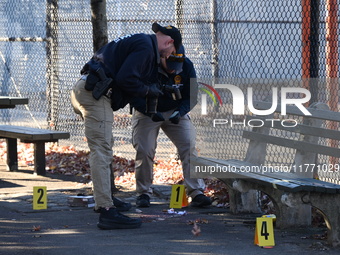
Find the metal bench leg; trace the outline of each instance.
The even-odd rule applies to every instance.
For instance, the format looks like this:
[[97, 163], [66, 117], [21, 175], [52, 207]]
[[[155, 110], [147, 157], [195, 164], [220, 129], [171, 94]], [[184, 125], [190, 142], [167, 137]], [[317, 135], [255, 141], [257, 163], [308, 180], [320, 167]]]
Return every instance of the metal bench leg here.
[[7, 138], [7, 170], [10, 171], [17, 171], [18, 169], [18, 162], [17, 143], [17, 139], [13, 138]]
[[41, 175], [45, 176], [46, 175], [46, 171], [45, 169], [46, 165], [45, 154], [45, 142], [35, 142], [34, 145], [34, 171], [37, 175]]
[[320, 193], [315, 192], [311, 192], [308, 197], [304, 199], [311, 203], [311, 205], [318, 209], [323, 216], [328, 230], [327, 236], [328, 244], [334, 247], [340, 247], [340, 219], [339, 215], [340, 205], [340, 194]]

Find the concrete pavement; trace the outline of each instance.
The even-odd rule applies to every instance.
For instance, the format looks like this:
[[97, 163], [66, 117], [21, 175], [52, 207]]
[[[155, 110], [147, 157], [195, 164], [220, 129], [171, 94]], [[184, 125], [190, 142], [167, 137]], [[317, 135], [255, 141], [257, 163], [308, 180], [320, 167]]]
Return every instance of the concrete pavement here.
[[[227, 209], [212, 207], [208, 209], [200, 209], [188, 207], [177, 211], [187, 211], [186, 215], [168, 214], [170, 189], [169, 185], [156, 185], [158, 197], [152, 197], [152, 207], [138, 210], [135, 206], [125, 214], [134, 217], [141, 217], [143, 221], [141, 228], [126, 230], [99, 230], [96, 225], [99, 215], [94, 212], [92, 208], [78, 207], [70, 207], [67, 202], [68, 196], [90, 192], [90, 186], [81, 182], [80, 178], [73, 176], [49, 175], [45, 177], [34, 176], [32, 170], [22, 170], [18, 172], [7, 172], [2, 164], [0, 168], [0, 254], [46, 254], [51, 255], [58, 254], [80, 254], [84, 255], [91, 254], [203, 254], [329, 254], [340, 254], [340, 249], [327, 246], [325, 240], [320, 240], [327, 229], [323, 228], [292, 229], [286, 230], [274, 229], [275, 241], [276, 245], [270, 249], [261, 248], [253, 244], [254, 236], [255, 220], [259, 215], [250, 214], [240, 215], [231, 215]], [[46, 186], [48, 195], [48, 208], [41, 210], [32, 210], [32, 204], [33, 186]], [[134, 204], [136, 196], [133, 190], [124, 190], [116, 196]], [[195, 237], [192, 232], [194, 221], [200, 226], [201, 234]]]

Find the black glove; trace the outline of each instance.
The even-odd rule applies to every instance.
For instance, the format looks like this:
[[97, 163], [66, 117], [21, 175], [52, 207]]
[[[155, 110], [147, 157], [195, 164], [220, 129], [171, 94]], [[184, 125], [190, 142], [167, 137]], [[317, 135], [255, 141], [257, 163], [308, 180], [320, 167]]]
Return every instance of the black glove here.
[[170, 116], [169, 120], [174, 124], [178, 124], [180, 120], [181, 117], [179, 111], [174, 111], [172, 115]]
[[165, 121], [165, 120], [161, 113], [158, 112], [154, 114], [153, 113], [151, 117], [152, 121], [156, 122]]
[[149, 89], [146, 96], [149, 97], [158, 97], [159, 95], [163, 95], [163, 93], [158, 87], [156, 83], [152, 84], [149, 87]]

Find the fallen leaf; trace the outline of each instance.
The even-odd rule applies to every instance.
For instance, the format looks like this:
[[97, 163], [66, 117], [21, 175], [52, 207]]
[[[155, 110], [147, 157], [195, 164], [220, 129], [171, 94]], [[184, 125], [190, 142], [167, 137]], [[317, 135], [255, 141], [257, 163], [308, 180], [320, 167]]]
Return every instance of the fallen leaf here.
[[195, 223], [194, 224], [192, 231], [191, 231], [194, 236], [199, 236], [201, 233], [200, 227]]
[[33, 231], [40, 231], [41, 229], [41, 227], [39, 226], [33, 226], [32, 232]]

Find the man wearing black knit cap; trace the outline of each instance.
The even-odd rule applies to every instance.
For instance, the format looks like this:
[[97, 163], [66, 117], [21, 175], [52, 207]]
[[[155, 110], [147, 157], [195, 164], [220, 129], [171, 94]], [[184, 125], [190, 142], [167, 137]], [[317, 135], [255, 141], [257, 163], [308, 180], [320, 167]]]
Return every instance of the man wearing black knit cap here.
[[90, 163], [95, 203], [95, 210], [100, 213], [98, 227], [102, 229], [135, 228], [141, 226], [141, 220], [130, 218], [120, 213], [118, 209], [119, 205], [114, 204], [112, 195], [110, 178], [113, 155], [113, 137], [112, 133], [113, 119], [113, 111], [123, 107], [134, 97], [157, 97], [162, 93], [157, 85], [157, 75], [160, 58], [167, 58], [176, 52], [182, 41], [180, 33], [177, 28], [171, 26], [163, 27], [156, 23], [151, 27], [155, 30], [155, 34], [139, 34], [127, 35], [116, 39], [105, 45], [94, 54], [90, 61], [86, 63], [81, 71], [81, 77], [76, 83], [71, 94], [71, 101], [75, 112], [84, 119], [86, 137], [90, 151]]

